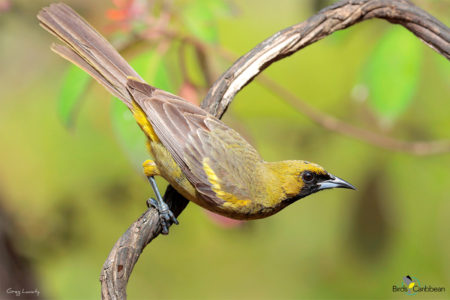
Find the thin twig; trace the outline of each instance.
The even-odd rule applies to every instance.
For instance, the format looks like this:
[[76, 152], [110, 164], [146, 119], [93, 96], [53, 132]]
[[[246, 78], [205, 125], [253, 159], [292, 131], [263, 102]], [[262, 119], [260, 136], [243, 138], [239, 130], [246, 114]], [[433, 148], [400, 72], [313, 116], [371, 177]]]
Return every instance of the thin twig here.
[[186, 82], [192, 85], [194, 85], [193, 84], [190, 78], [187, 70], [186, 59], [186, 45], [188, 45], [184, 42], [181, 42], [181, 43], [178, 49], [179, 62], [180, 66], [181, 73], [183, 80], [183, 82]]
[[[306, 102], [264, 74], [259, 74], [255, 79], [276, 95], [317, 124], [327, 129], [368, 143], [378, 147], [390, 150], [423, 156], [428, 155], [432, 155], [450, 152], [450, 140], [414, 141], [405, 141], [366, 129], [359, 128], [320, 111], [312, 107]], [[179, 39], [192, 44], [197, 48], [206, 48], [218, 54], [228, 61], [235, 61], [237, 56], [220, 46], [207, 44], [194, 37], [183, 35], [173, 31], [162, 30], [158, 32], [172, 39]]]
[[329, 130], [367, 142], [367, 143], [391, 150], [404, 152], [416, 155], [430, 155], [450, 152], [450, 141], [446, 140], [436, 141], [419, 141], [411, 142], [403, 141], [373, 132], [362, 128], [356, 127], [324, 113], [314, 108], [280, 85], [268, 77], [261, 74], [257, 79], [267, 88], [279, 96], [285, 101], [305, 115], [314, 122]]
[[450, 58], [450, 29], [435, 18], [406, 0], [344, 0], [324, 9], [304, 22], [287, 28], [273, 35], [258, 45], [234, 63], [215, 83], [210, 89], [202, 104], [202, 107], [214, 106], [213, 115], [222, 116], [237, 93], [267, 67], [273, 63], [292, 54], [338, 30], [347, 28], [362, 21], [374, 18], [379, 18], [404, 26], [429, 46], [448, 59]]
[[[450, 140], [414, 141], [404, 141], [391, 137], [368, 130], [357, 127], [331, 116], [312, 107], [305, 101], [297, 96], [269, 77], [263, 74], [260, 74], [254, 79], [276, 95], [317, 124], [327, 129], [368, 143], [385, 149], [407, 153], [415, 155], [432, 155], [450, 152]], [[236, 60], [236, 56], [227, 50], [219, 46], [212, 46], [218, 54], [228, 60], [232, 61]]]

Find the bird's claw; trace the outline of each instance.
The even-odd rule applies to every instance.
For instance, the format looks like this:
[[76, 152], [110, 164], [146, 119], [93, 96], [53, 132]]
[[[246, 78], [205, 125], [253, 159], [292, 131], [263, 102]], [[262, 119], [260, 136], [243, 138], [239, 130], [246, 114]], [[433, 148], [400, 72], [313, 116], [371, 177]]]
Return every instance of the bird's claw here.
[[169, 228], [173, 223], [177, 225], [180, 223], [178, 221], [166, 203], [162, 202], [161, 204], [155, 199], [154, 198], [150, 198], [147, 202], [147, 206], [151, 206], [158, 210], [160, 218], [160, 222], [162, 229], [161, 233], [165, 235], [169, 234]]

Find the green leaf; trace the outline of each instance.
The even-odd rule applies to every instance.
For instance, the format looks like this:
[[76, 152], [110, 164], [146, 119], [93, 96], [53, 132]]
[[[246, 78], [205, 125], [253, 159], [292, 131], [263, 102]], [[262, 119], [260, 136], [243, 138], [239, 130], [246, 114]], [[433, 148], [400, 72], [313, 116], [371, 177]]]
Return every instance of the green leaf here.
[[153, 80], [149, 80], [149, 82], [153, 85], [158, 88], [169, 92], [174, 93], [176, 92], [175, 89], [173, 82], [169, 74], [167, 65], [165, 61], [161, 60], [156, 69], [155, 74], [153, 78]]
[[74, 65], [70, 65], [66, 72], [64, 76], [59, 98], [58, 112], [65, 126], [70, 127], [73, 123], [75, 114], [82, 96], [86, 89], [90, 80], [90, 76], [78, 67]]
[[383, 121], [392, 122], [397, 118], [409, 107], [416, 92], [420, 74], [422, 54], [422, 46], [420, 42], [416, 37], [401, 26], [393, 26], [382, 38], [370, 57], [368, 63], [363, 71], [363, 79], [369, 90], [369, 102], [374, 111], [380, 116]]
[[143, 79], [148, 81], [153, 75], [161, 59], [161, 57], [153, 50], [149, 50], [151, 51], [144, 52], [137, 56], [133, 58], [130, 62], [130, 64], [133, 68]]
[[[132, 114], [126, 106], [118, 99], [114, 97], [111, 107], [111, 116], [113, 125], [113, 129], [120, 145], [129, 159], [137, 170], [141, 170], [143, 161], [149, 158], [146, 146], [146, 137], [136, 122]], [[172, 92], [174, 91], [165, 62], [158, 53], [154, 51], [150, 51], [142, 54], [133, 59], [130, 64], [144, 79], [152, 85], [161, 89]]]
[[211, 0], [207, 1], [201, 0], [195, 0], [189, 3], [189, 4], [183, 12], [183, 17], [188, 30], [194, 35], [206, 42], [210, 43], [214, 43], [218, 41], [218, 29], [216, 20], [218, 16], [223, 15], [229, 12], [230, 8], [226, 2], [222, 0]]

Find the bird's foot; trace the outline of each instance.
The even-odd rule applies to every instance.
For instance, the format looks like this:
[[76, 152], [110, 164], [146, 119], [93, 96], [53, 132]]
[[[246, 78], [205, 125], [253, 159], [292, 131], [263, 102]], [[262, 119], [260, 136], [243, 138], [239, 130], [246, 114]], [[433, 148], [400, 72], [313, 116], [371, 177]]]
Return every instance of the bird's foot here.
[[147, 205], [150, 205], [157, 209], [159, 213], [162, 230], [162, 234], [166, 235], [169, 233], [169, 229], [170, 225], [174, 223], [178, 225], [179, 223], [171, 211], [168, 206], [164, 201], [160, 193], [157, 185], [155, 180], [153, 176], [148, 176], [148, 179], [151, 185], [157, 199], [151, 198], [147, 201]]
[[147, 206], [149, 207], [151, 206], [158, 210], [160, 218], [160, 222], [162, 229], [162, 234], [167, 235], [169, 232], [169, 228], [173, 223], [177, 225], [179, 224], [178, 220], [176, 218], [165, 202], [158, 202], [155, 198], [151, 198], [147, 200]]

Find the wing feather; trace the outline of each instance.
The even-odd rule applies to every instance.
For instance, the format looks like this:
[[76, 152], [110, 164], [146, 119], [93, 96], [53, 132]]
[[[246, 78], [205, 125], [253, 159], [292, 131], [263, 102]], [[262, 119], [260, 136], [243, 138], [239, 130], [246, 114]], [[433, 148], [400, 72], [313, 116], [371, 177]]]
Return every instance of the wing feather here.
[[152, 88], [148, 88], [146, 84], [129, 78], [128, 88], [130, 93], [141, 108], [146, 114], [156, 133], [163, 144], [168, 150], [187, 178], [195, 187], [205, 200], [224, 203], [213, 190], [214, 187], [204, 169], [204, 161], [208, 160], [208, 165], [213, 171], [219, 180], [219, 184], [222, 191], [233, 195], [238, 199], [253, 199], [252, 191], [250, 186], [254, 181], [252, 169], [262, 160], [256, 150], [250, 145], [235, 131], [202, 109], [169, 93]]

